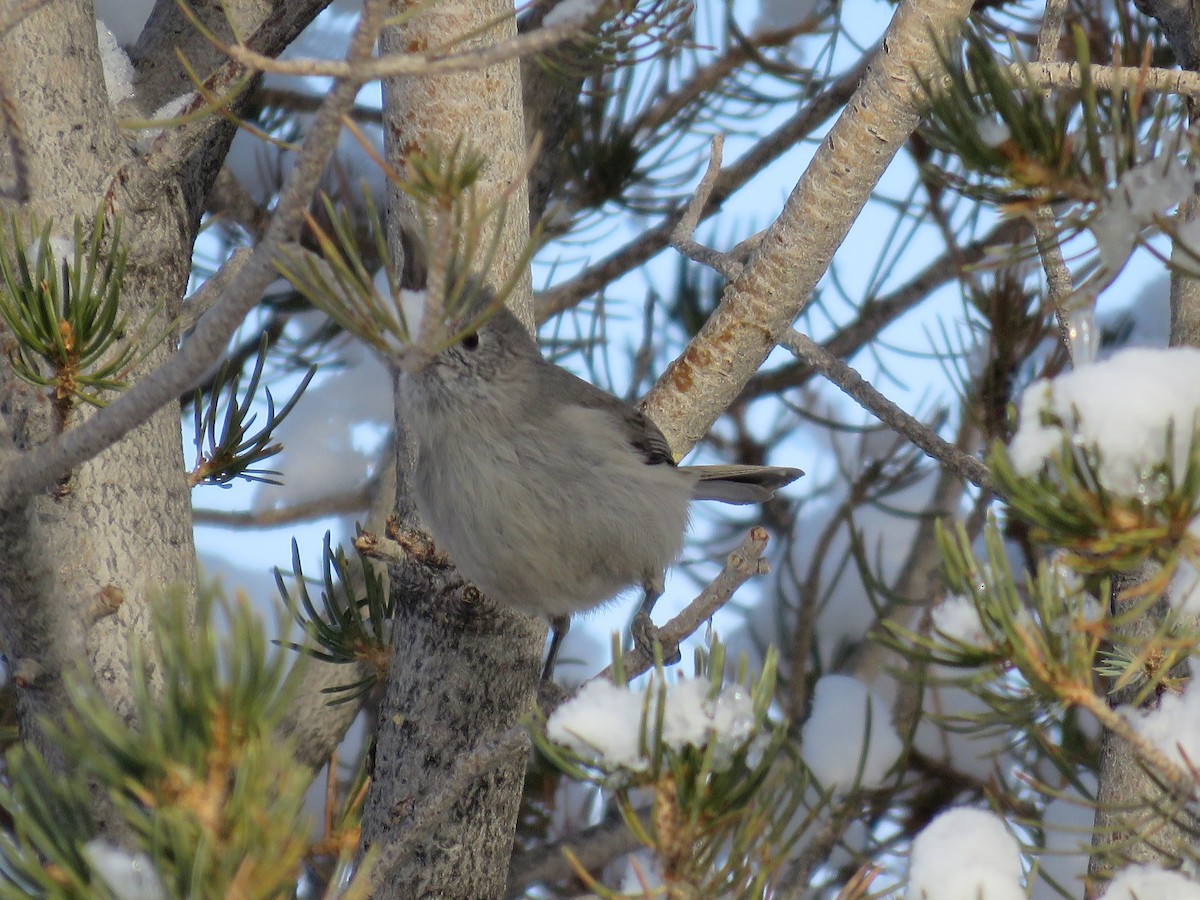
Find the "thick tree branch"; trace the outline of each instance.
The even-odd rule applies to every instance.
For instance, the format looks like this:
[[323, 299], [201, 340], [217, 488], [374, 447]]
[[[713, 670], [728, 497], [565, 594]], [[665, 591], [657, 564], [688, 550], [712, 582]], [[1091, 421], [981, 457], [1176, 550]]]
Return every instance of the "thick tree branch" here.
[[529, 736], [523, 725], [510, 728], [457, 760], [452, 770], [437, 785], [434, 794], [417, 799], [408, 797], [400, 816], [406, 819], [396, 835], [379, 856], [371, 872], [371, 882], [378, 892], [390, 886], [398, 867], [414, 852], [421, 841], [428, 840], [435, 826], [448, 816], [470, 786], [490, 771], [529, 746]]
[[[210, 154], [215, 144], [223, 150], [233, 133], [233, 125], [219, 114], [213, 113], [164, 131], [154, 142], [146, 158], [146, 168], [135, 173], [133, 191], [141, 184], [150, 191], [162, 175], [180, 173], [187, 165], [189, 178], [196, 178], [195, 161]], [[196, 86], [181, 66], [175, 52], [164, 53], [157, 28], [152, 28], [153, 18], [141, 39], [151, 45], [140, 57], [141, 40], [132, 57], [139, 62], [139, 98], [150, 112], [177, 97], [196, 93]], [[299, 35], [328, 4], [329, 0], [303, 0], [303, 2], [279, 4], [256, 25], [245, 45], [266, 57], [278, 54]], [[230, 91], [243, 88], [253, 72], [236, 60], [221, 58], [212, 59], [211, 67], [204, 64], [212, 51], [200, 54], [199, 60], [187, 57], [205, 79], [199, 92], [184, 113], [212, 103], [229, 103], [232, 98]], [[215, 165], [193, 192], [206, 192], [218, 172]], [[185, 23], [189, 38], [209, 49], [189, 23]], [[164, 59], [169, 59], [175, 66], [162, 70]], [[234, 102], [243, 104], [250, 94], [246, 92]], [[162, 96], [162, 88], [168, 86], [172, 92]]]
[[[885, 296], [867, 299], [859, 309], [858, 317], [838, 330], [820, 345], [837, 358], [847, 358], [873, 340], [890, 324], [925, 300], [930, 293], [960, 275], [964, 266], [970, 266], [985, 260], [1000, 246], [1020, 243], [1032, 233], [1028, 221], [1019, 217], [1001, 221], [986, 235], [962, 247], [947, 249], [905, 284]], [[748, 382], [739, 399], [743, 402], [803, 385], [818, 372], [804, 362], [795, 362], [771, 371], [758, 373]]]
[[[1184, 97], [1200, 97], [1200, 73], [1153, 67], [1143, 69], [1137, 66], [1117, 66], [1092, 64], [1087, 67], [1089, 79], [1097, 91], [1124, 90], [1132, 92], [1138, 90], [1172, 94]], [[1077, 63], [1040, 61], [1012, 65], [1013, 73], [1023, 78], [1030, 78], [1035, 85], [1047, 88], [1076, 88], [1082, 83], [1081, 66]]]
[[934, 35], [955, 35], [971, 7], [965, 0], [909, 0], [900, 6], [855, 96], [846, 107], [740, 277], [727, 288], [719, 306], [682, 355], [675, 360], [643, 402], [644, 411], [659, 424], [677, 454], [689, 449], [732, 403], [773, 348], [776, 339], [808, 303], [815, 286], [894, 155], [919, 122], [916, 103], [920, 77], [931, 77], [939, 66]]
[[[769, 540], [765, 528], [756, 527], [751, 529], [740, 546], [729, 555], [722, 570], [690, 604], [657, 630], [657, 635], [662, 646], [668, 649], [677, 648], [680, 643], [694, 633], [731, 599], [734, 593], [752, 577], [763, 574], [768, 570], [766, 561], [762, 558]], [[622, 662], [627, 677], [631, 679], [648, 671], [654, 666], [654, 657], [647, 648], [636, 647], [624, 655]], [[608, 666], [593, 678], [612, 678], [612, 666]]]
[[10, 30], [18, 25], [25, 17], [47, 4], [51, 0], [14, 0], [0, 14], [0, 37], [4, 36]]

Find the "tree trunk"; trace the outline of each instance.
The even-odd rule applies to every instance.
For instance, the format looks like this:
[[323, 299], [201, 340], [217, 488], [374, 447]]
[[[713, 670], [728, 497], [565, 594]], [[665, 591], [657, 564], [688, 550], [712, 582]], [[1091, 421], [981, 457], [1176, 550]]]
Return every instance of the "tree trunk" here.
[[[364, 810], [363, 843], [382, 852], [375, 880], [377, 897], [435, 897], [471, 899], [500, 896], [504, 889], [527, 759], [526, 744], [515, 727], [534, 705], [546, 623], [497, 607], [453, 578], [393, 565], [390, 591], [399, 598], [391, 676], [381, 709], [372, 790]], [[448, 150], [457, 143], [486, 153], [488, 162], [475, 190], [481, 203], [496, 202], [522, 170], [525, 151], [519, 62], [513, 61], [453, 76], [396, 79], [383, 83], [387, 159], [401, 172], [408, 154], [437, 143]], [[504, 0], [460, 0], [433, 5], [383, 35], [383, 52], [414, 51], [446, 43], [455, 36], [479, 32], [467, 45], [489, 44], [516, 35], [512, 4]], [[497, 261], [483, 276], [494, 285], [506, 280], [528, 239], [528, 209], [524, 186], [511, 194]], [[397, 516], [405, 526], [417, 522], [407, 486], [412, 445], [398, 438]], [[393, 189], [390, 237], [394, 253], [401, 254], [399, 214], [409, 206]], [[511, 302], [528, 322], [532, 305], [527, 271]], [[408, 3], [397, 1], [393, 11], [411, 13]]]

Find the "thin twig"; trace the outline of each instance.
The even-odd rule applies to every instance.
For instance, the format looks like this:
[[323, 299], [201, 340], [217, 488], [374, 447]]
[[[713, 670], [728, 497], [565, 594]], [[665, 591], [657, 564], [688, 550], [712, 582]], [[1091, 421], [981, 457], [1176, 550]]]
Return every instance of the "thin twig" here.
[[719, 86], [727, 86], [730, 77], [737, 69], [748, 63], [756, 63], [761, 60], [760, 49], [768, 47], [783, 46], [799, 35], [812, 30], [810, 25], [803, 23], [788, 28], [754, 35], [748, 40], [739, 40], [724, 50], [723, 54], [695, 70], [684, 83], [670, 93], [661, 97], [631, 121], [628, 132], [639, 137], [648, 136], [665, 126], [672, 126], [688, 105], [699, 98], [707, 98]]
[[1073, 279], [1064, 259], [1058, 240], [1053, 211], [1048, 206], [1041, 206], [1034, 213], [1034, 224], [1036, 244], [1046, 278], [1046, 300], [1050, 308], [1054, 310], [1061, 340], [1074, 362], [1075, 352], [1071, 322], [1070, 302], [1075, 293]]
[[[1043, 205], [1036, 210], [1033, 221], [1037, 248], [1046, 277], [1048, 305], [1055, 311], [1061, 339], [1071, 357], [1075, 362], [1075, 351], [1068, 304], [1075, 292], [1072, 276], [1065, 262], [1058, 239], [1054, 214], [1050, 207]], [[1066, 0], [1048, 0], [1038, 36], [1038, 62], [1048, 64], [1054, 61], [1066, 7]], [[1052, 92], [1045, 90], [1045, 96], [1049, 99]]]
[[1108, 700], [1095, 694], [1085, 686], [1063, 692], [1063, 700], [1090, 712], [1104, 728], [1126, 741], [1147, 764], [1154, 777], [1164, 782], [1183, 797], [1195, 799], [1198, 787], [1196, 777], [1186, 771], [1140, 733], [1115, 709], [1110, 706]]
[[[657, 631], [663, 646], [676, 646], [696, 631], [729, 601], [738, 588], [752, 577], [767, 572], [767, 563], [762, 557], [769, 539], [766, 530], [759, 525], [750, 530], [740, 546], [729, 555], [722, 570], [689, 605]], [[649, 670], [654, 664], [654, 657], [647, 649], [636, 647], [623, 655], [623, 666], [627, 677], [634, 678]], [[599, 678], [612, 678], [612, 666], [608, 666], [590, 681]]]
[[[993, 248], [1006, 243], [1018, 243], [1029, 234], [1029, 224], [1025, 218], [1009, 218], [1000, 222], [986, 235], [962, 247], [947, 249], [907, 283], [885, 296], [866, 300], [861, 306], [858, 318], [837, 331], [821, 345], [835, 357], [847, 358], [879, 335], [886, 326], [926, 299], [931, 292], [959, 275], [963, 266], [976, 264], [986, 259]], [[771, 371], [759, 373], [750, 380], [738, 401], [742, 402], [802, 385], [815, 374], [815, 369], [801, 362], [796, 362]]]
[[910, 440], [937, 462], [952, 469], [963, 478], [990, 491], [995, 491], [994, 482], [986, 466], [979, 460], [941, 438], [925, 425], [886, 398], [851, 367], [803, 334], [790, 329], [779, 342], [799, 359], [811, 366], [881, 421]]
[[730, 256], [696, 242], [693, 237], [702, 213], [707, 206], [717, 178], [720, 173], [724, 135], [713, 136], [709, 163], [706, 171], [678, 222], [671, 232], [670, 245], [691, 259], [713, 269], [727, 279], [732, 280], [742, 273], [742, 264]]
[[[1089, 79], [1098, 91], [1109, 91], [1115, 88], [1129, 91], [1142, 90], [1192, 97], [1200, 96], [1200, 73], [1188, 71], [1150, 67], [1144, 68], [1136, 66], [1125, 67], [1091, 64], [1088, 68]], [[1079, 87], [1082, 83], [1081, 66], [1077, 63], [1039, 61], [1026, 63], [1012, 63], [1009, 68], [1016, 77], [1030, 79], [1035, 86], [1046, 88], [1060, 88]]]
[[[702, 213], [702, 219], [711, 216], [719, 209], [721, 203], [782, 154], [791, 150], [803, 138], [809, 135], [845, 104], [858, 85], [875, 51], [867, 51], [856, 66], [842, 75], [787, 122], [724, 170], [716, 180], [708, 206]], [[639, 235], [624, 247], [574, 277], [537, 296], [536, 320], [542, 322], [559, 312], [570, 308], [652, 257], [668, 245], [674, 225], [686, 207], [682, 204], [667, 213], [659, 225]]]
[[811, 877], [816, 868], [826, 863], [833, 848], [844, 838], [846, 830], [854, 820], [861, 807], [860, 798], [850, 797], [840, 802], [832, 808], [828, 820], [811, 835], [806, 837], [803, 849], [789, 867], [786, 876], [780, 883], [791, 887], [781, 892], [781, 896], [790, 900], [798, 900], [807, 895]]
[[[515, 854], [510, 865], [506, 894], [510, 897], [521, 896], [524, 889], [533, 884], [550, 884], [566, 880], [573, 876], [575, 870], [563, 852], [570, 851], [580, 865], [590, 871], [599, 870], [613, 860], [642, 846], [641, 842], [620, 814], [611, 813], [606, 819], [575, 834], [549, 844]], [[635, 810], [645, 829], [649, 829], [649, 808]]]
[[278, 59], [257, 52], [245, 45], [234, 44], [221, 48], [235, 61], [249, 68], [268, 73], [291, 76], [348, 78], [364, 82], [399, 76], [428, 76], [480, 70], [521, 57], [542, 53], [578, 35], [578, 29], [568, 25], [561, 25], [519, 34], [509, 40], [479, 48], [442, 55], [415, 53], [398, 54], [358, 60]]
[[[804, 717], [811, 689], [808, 678], [809, 668], [814, 657], [817, 623], [821, 613], [820, 598], [821, 577], [834, 541], [850, 518], [854, 505], [853, 497], [857, 492], [856, 485], [852, 485], [848, 497], [824, 525], [809, 556], [809, 567], [799, 587], [794, 626], [790, 642], [790, 649], [785, 658], [790, 660], [785, 701], [785, 713], [793, 721], [801, 721]], [[788, 550], [797, 551], [800, 546], [797, 541]]]
[[1050, 63], [1055, 61], [1065, 13], [1067, 6], [1067, 0], [1047, 0], [1039, 32], [1037, 46], [1037, 62], [1042, 63]]
[[369, 504], [370, 496], [365, 488], [358, 491], [341, 493], [289, 505], [281, 508], [256, 511], [232, 511], [198, 508], [193, 509], [193, 519], [196, 524], [232, 528], [254, 528], [273, 527], [307, 521], [328, 516], [359, 512], [365, 510]]

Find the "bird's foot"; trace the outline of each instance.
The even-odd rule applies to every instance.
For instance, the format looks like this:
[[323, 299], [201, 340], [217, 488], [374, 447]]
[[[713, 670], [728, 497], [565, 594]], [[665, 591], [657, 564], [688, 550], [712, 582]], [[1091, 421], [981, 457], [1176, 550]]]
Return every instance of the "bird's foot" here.
[[664, 640], [660, 628], [653, 623], [648, 613], [640, 609], [635, 616], [631, 625], [631, 633], [635, 646], [648, 654], [653, 659], [655, 655], [654, 650], [656, 643], [661, 647], [663, 663], [667, 665], [673, 665], [681, 661], [681, 654], [678, 641], [671, 639]]

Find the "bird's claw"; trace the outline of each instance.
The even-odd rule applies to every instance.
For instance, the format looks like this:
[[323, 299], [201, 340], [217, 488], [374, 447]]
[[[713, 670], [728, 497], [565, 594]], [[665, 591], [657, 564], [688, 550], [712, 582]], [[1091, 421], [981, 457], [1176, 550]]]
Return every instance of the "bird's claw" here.
[[661, 646], [663, 664], [668, 665], [673, 665], [681, 661], [681, 654], [678, 641], [670, 639], [664, 640], [661, 629], [653, 623], [648, 613], [640, 610], [635, 616], [631, 625], [631, 634], [636, 647], [654, 658], [654, 648], [656, 644]]

